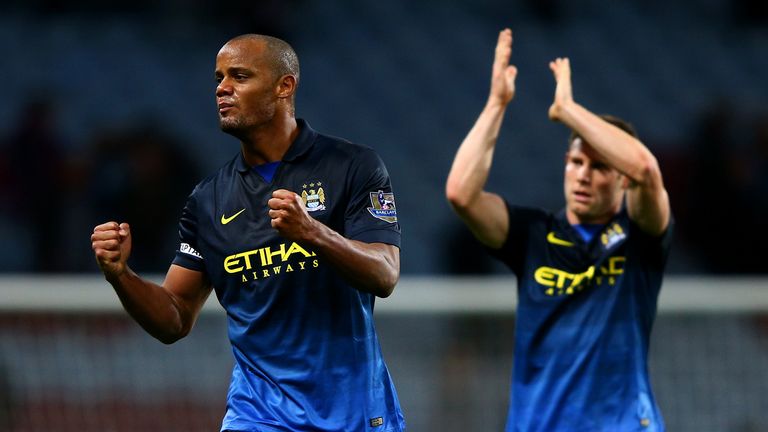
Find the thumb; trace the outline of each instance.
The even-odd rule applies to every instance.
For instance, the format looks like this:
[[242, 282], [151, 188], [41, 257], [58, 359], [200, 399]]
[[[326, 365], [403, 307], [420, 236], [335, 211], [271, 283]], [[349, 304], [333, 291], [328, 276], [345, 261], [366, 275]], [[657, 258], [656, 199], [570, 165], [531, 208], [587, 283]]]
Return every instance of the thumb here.
[[119, 225], [119, 229], [118, 233], [121, 237], [121, 241], [125, 239], [126, 238], [130, 237], [130, 225], [127, 223], [122, 223]]

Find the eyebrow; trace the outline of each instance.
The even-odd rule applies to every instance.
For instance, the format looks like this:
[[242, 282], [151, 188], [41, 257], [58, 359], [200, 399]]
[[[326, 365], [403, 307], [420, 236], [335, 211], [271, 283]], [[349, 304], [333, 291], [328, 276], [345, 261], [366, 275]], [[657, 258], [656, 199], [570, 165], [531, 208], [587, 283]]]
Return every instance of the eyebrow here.
[[239, 73], [254, 73], [254, 70], [247, 68], [249, 67], [237, 66], [233, 66], [228, 68], [224, 71], [217, 69], [215, 70], [215, 74], [218, 75], [222, 75], [226, 72], [230, 74]]

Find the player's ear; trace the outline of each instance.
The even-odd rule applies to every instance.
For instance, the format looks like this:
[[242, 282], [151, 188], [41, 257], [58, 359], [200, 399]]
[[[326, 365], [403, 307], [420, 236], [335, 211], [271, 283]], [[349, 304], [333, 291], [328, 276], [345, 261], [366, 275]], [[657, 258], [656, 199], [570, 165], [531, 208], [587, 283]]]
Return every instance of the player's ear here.
[[290, 98], [295, 94], [297, 86], [297, 82], [296, 77], [290, 74], [287, 74], [280, 77], [277, 82], [276, 93], [278, 98]]

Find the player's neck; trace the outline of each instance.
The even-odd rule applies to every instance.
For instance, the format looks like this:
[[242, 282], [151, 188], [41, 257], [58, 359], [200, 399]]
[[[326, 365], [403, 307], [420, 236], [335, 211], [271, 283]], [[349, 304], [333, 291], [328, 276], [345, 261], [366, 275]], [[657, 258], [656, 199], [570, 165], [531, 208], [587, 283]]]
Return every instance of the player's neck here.
[[248, 165], [254, 166], [266, 163], [280, 161], [288, 150], [295, 139], [299, 132], [297, 122], [293, 116], [277, 116], [268, 124], [255, 129], [248, 135], [247, 139], [241, 140], [241, 146], [244, 159]]
[[595, 225], [604, 225], [608, 223], [618, 212], [612, 212], [600, 215], [595, 215], [591, 216], [585, 215], [579, 215], [574, 212], [570, 209], [566, 209], [566, 217], [570, 225], [582, 225], [586, 224]]

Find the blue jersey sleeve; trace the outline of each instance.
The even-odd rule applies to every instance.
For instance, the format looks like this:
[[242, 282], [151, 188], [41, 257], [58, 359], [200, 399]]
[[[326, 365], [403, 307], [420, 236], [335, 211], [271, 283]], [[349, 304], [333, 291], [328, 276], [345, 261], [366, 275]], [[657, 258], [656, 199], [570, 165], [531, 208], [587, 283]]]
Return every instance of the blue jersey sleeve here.
[[347, 183], [347, 187], [349, 199], [345, 212], [345, 233], [348, 238], [369, 243], [377, 242], [389, 244], [400, 247], [400, 226], [398, 220], [395, 199], [388, 172], [382, 160], [372, 149], [366, 149], [357, 154], [351, 166]]
[[545, 223], [550, 215], [544, 210], [526, 207], [510, 205], [505, 199], [505, 205], [506, 205], [509, 217], [509, 230], [505, 241], [501, 248], [498, 249], [486, 248], [491, 255], [503, 262], [516, 274], [520, 274], [523, 269], [531, 227], [536, 223]]
[[179, 230], [180, 244], [172, 263], [195, 271], [205, 272], [205, 264], [204, 259], [199, 251], [197, 240], [197, 228], [198, 230], [196, 207], [196, 196], [194, 191], [189, 197], [180, 217], [179, 224]]

